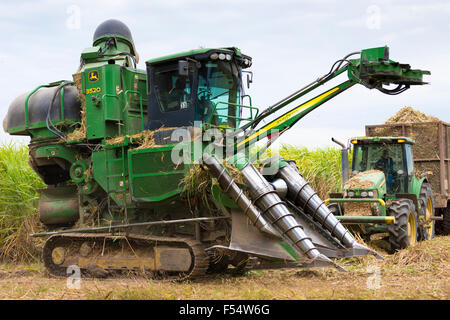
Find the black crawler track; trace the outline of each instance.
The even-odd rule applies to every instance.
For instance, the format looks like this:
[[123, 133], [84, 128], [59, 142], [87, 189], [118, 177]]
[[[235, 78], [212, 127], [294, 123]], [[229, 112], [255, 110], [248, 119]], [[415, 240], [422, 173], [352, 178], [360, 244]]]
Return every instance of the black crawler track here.
[[67, 266], [60, 266], [54, 263], [52, 256], [52, 251], [57, 247], [62, 247], [70, 252], [78, 254], [80, 248], [83, 243], [99, 244], [106, 248], [118, 241], [125, 241], [133, 251], [132, 247], [149, 248], [158, 245], [172, 246], [180, 248], [188, 248], [191, 256], [191, 265], [188, 272], [165, 272], [157, 271], [145, 272], [144, 270], [128, 269], [111, 269], [101, 270], [100, 274], [94, 270], [84, 269], [80, 269], [82, 278], [100, 278], [125, 275], [129, 276], [130, 273], [135, 273], [142, 274], [143, 271], [146, 276], [159, 279], [181, 281], [194, 278], [205, 274], [209, 266], [210, 257], [205, 253], [205, 245], [193, 239], [159, 237], [133, 234], [118, 234], [86, 233], [82, 234], [78, 233], [67, 233], [69, 234], [55, 235], [49, 238], [46, 242], [43, 249], [43, 261], [46, 268], [50, 275], [57, 277], [67, 277]]

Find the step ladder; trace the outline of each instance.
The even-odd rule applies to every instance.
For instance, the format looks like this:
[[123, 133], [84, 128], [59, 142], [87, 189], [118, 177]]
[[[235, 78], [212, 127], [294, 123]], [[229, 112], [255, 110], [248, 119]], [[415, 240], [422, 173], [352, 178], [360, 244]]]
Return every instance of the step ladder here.
[[[105, 149], [105, 156], [106, 178], [106, 187], [107, 199], [108, 211], [111, 217], [114, 217], [113, 212], [123, 212], [124, 216], [124, 222], [129, 224], [128, 217], [128, 211], [127, 198], [130, 193], [128, 187], [129, 175], [124, 173], [128, 172], [127, 171], [126, 166], [126, 153], [127, 149], [123, 146], [121, 146], [121, 156], [117, 158], [108, 157], [108, 152], [113, 153], [116, 149]], [[111, 173], [111, 164], [118, 162], [121, 163], [121, 169], [122, 169], [120, 173]], [[115, 183], [115, 186], [111, 186], [111, 180], [119, 180], [119, 184]], [[111, 198], [114, 197], [116, 203], [112, 203]], [[116, 197], [119, 195], [121, 198]]]

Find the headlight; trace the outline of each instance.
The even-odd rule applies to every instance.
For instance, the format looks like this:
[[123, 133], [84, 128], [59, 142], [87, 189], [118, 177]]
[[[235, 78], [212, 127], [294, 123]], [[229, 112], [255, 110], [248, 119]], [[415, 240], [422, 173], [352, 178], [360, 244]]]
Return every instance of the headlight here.
[[362, 197], [367, 197], [368, 193], [367, 191], [362, 191], [361, 194]]
[[368, 191], [368, 196], [370, 197], [374, 197], [374, 192], [372, 191]]
[[218, 59], [219, 56], [218, 53], [213, 53], [210, 55], [210, 59], [214, 60]]
[[219, 57], [220, 60], [224, 60], [226, 57], [227, 56], [223, 53], [220, 53], [218, 57]]
[[226, 54], [226, 59], [227, 61], [231, 61], [232, 57], [230, 54]]
[[348, 197], [354, 197], [355, 194], [354, 191], [348, 191], [347, 193]]

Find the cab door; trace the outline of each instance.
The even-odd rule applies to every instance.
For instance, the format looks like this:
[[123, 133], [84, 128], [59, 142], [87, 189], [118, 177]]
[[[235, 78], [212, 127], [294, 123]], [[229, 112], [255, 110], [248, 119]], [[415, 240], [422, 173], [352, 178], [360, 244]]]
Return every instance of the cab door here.
[[193, 95], [195, 84], [195, 76], [191, 73], [188, 75], [180, 75], [177, 62], [161, 65], [147, 65], [148, 81], [148, 117], [149, 119], [145, 129], [154, 130], [163, 127], [185, 127], [194, 125], [195, 109]]

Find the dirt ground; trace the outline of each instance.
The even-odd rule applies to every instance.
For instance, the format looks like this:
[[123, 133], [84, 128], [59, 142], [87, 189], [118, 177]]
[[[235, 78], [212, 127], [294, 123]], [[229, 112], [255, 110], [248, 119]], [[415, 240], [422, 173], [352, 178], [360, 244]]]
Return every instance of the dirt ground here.
[[142, 278], [126, 278], [103, 280], [90, 280], [82, 279], [77, 289], [77, 283], [66, 279], [59, 279], [48, 277], [41, 263], [25, 265], [0, 264], [0, 299], [84, 299], [102, 300], [106, 299], [197, 300], [263, 300], [344, 299], [353, 299], [448, 300], [450, 296], [450, 236], [418, 243], [415, 247], [403, 250], [393, 255], [385, 255], [385, 260], [377, 260], [372, 257], [341, 259], [336, 261], [349, 272], [341, 272], [332, 268], [264, 270], [254, 270], [243, 276], [223, 275], [210, 275], [199, 279], [182, 282], [160, 281]]

